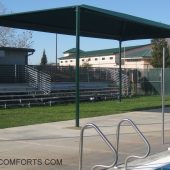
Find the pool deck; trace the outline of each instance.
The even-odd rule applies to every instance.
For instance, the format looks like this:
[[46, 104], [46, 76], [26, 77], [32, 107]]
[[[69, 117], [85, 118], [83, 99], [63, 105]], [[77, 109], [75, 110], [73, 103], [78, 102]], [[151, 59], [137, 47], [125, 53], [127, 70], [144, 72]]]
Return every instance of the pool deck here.
[[[74, 128], [75, 120], [69, 121], [57, 122], [10, 128], [0, 130], [0, 169], [11, 170], [78, 170], [79, 148], [79, 144], [80, 128]], [[167, 108], [165, 115], [165, 145], [162, 144], [161, 135], [161, 109], [157, 109], [145, 111], [138, 111], [114, 115], [105, 116], [81, 119], [80, 123], [81, 127], [87, 123], [94, 123], [99, 126], [102, 131], [108, 138], [114, 146], [116, 142], [115, 138], [116, 128], [119, 121], [125, 118], [132, 119], [148, 140], [151, 146], [151, 155], [165, 151], [167, 151], [170, 146], [170, 108]], [[85, 131], [84, 148], [84, 157], [83, 170], [89, 170], [93, 165], [100, 164], [112, 164], [112, 154], [104, 143], [98, 136], [94, 130], [89, 129]], [[144, 154], [146, 147], [130, 126], [124, 126], [121, 128], [119, 158], [118, 163], [120, 164], [124, 163], [125, 157], [132, 154]], [[19, 159], [26, 160], [31, 159], [32, 163], [28, 162], [25, 166], [18, 163], [18, 165], [1, 165], [2, 161], [6, 159], [8, 160]], [[45, 165], [45, 160], [49, 160], [56, 159], [62, 159], [63, 165]], [[39, 159], [39, 165], [37, 159]]]

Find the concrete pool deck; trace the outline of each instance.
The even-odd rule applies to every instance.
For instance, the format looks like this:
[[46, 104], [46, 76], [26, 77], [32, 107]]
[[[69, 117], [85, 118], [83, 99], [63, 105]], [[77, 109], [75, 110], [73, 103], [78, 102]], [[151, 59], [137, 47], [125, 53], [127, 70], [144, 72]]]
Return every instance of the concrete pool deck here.
[[[79, 143], [80, 129], [74, 128], [75, 120], [71, 120], [69, 121], [57, 122], [40, 124], [27, 126], [3, 129], [0, 129], [0, 169], [11, 170], [78, 170], [79, 150]], [[95, 123], [115, 146], [115, 133], [118, 122], [124, 118], [128, 118], [134, 121], [151, 144], [151, 155], [167, 150], [170, 145], [170, 108], [167, 108], [165, 115], [165, 145], [162, 145], [161, 136], [161, 109], [157, 109], [145, 111], [138, 111], [114, 115], [105, 116], [81, 119], [80, 123], [81, 127], [87, 123]], [[93, 129], [89, 129], [85, 131], [84, 148], [84, 153], [83, 170], [89, 170], [93, 165], [100, 164], [112, 164], [112, 154]], [[145, 145], [143, 144], [138, 136], [129, 126], [123, 126], [121, 129], [120, 141], [119, 164], [124, 163], [124, 160], [127, 155], [136, 154], [145, 154]], [[62, 165], [57, 164], [57, 158], [60, 162], [62, 158]], [[18, 163], [10, 162], [18, 159]], [[56, 165], [49, 165], [50, 163]]]

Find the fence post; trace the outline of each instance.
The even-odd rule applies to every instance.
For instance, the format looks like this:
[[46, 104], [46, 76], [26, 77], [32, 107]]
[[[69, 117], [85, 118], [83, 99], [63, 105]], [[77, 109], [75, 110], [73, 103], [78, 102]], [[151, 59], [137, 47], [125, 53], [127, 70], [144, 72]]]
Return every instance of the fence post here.
[[14, 81], [16, 84], [17, 80], [17, 65], [15, 63], [14, 68]]
[[165, 108], [164, 104], [165, 98], [164, 99], [165, 89], [165, 48], [163, 48], [163, 64], [162, 68], [163, 66], [162, 71], [162, 142], [164, 145], [164, 137], [165, 139], [164, 130], [164, 113], [165, 115], [164, 110], [164, 106]]

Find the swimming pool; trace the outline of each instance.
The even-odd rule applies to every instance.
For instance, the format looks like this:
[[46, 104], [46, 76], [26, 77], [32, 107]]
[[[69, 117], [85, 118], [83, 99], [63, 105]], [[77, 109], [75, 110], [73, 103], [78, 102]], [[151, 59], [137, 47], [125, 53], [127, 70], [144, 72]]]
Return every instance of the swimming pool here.
[[155, 161], [151, 161], [150, 163], [147, 163], [141, 166], [138, 166], [134, 168], [131, 169], [136, 170], [170, 170], [170, 156], [165, 156], [167, 157], [161, 158]]
[[162, 167], [155, 169], [158, 170], [170, 170], [170, 164], [169, 164], [167, 165], [166, 165]]

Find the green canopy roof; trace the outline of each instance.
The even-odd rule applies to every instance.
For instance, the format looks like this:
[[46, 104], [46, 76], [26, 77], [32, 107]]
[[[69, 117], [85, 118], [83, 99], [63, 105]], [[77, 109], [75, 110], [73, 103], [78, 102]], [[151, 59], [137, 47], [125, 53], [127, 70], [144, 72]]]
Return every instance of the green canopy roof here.
[[64, 34], [75, 35], [76, 21], [76, 7], [79, 7], [80, 11], [80, 35], [84, 36], [109, 39], [121, 40], [122, 41], [127, 40], [138, 39], [157, 38], [161, 38], [170, 37], [170, 26], [165, 24], [160, 23], [133, 16], [107, 10], [85, 5], [78, 6], [73, 6], [53, 9], [36, 11], [0, 16], [0, 25], [5, 26], [24, 29], [34, 30], [47, 32]]

